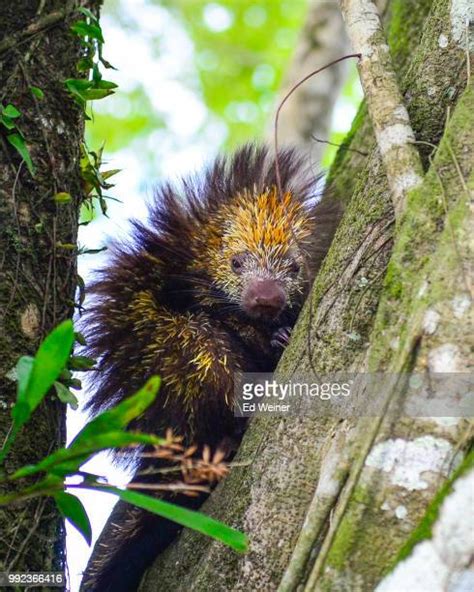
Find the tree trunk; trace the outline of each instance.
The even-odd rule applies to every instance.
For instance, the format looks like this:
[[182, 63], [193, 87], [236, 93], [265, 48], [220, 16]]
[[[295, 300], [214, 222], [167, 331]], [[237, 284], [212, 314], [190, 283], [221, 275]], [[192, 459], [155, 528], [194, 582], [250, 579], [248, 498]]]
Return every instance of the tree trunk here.
[[[76, 268], [76, 244], [79, 208], [82, 197], [80, 165], [80, 147], [84, 131], [84, 116], [65, 90], [64, 79], [78, 77], [76, 66], [81, 52], [79, 38], [70, 31], [71, 22], [78, 17], [77, 9], [81, 4], [96, 9], [101, 2], [76, 2], [20, 0], [16, 2], [3, 2], [0, 14], [0, 93], [2, 106], [12, 105], [22, 114], [15, 119], [16, 128], [24, 136], [35, 170], [35, 176], [6, 138], [10, 131], [0, 125], [0, 385], [2, 412], [0, 421], [1, 443], [5, 438], [11, 423], [9, 410], [16, 398], [15, 384], [7, 375], [21, 355], [34, 353], [41, 339], [58, 323], [73, 314], [77, 275]], [[55, 570], [64, 570], [64, 524], [52, 500], [41, 498], [0, 511], [0, 555], [2, 562], [0, 570], [29, 572]], [[23, 465], [37, 462], [65, 441], [65, 406], [51, 397], [36, 412], [17, 440], [7, 459], [8, 473]], [[53, 197], [59, 192], [68, 192], [72, 197], [72, 202], [58, 205]], [[42, 89], [34, 94], [31, 87]]]
[[[284, 375], [294, 372], [379, 371], [398, 373], [405, 370], [461, 372], [467, 370], [469, 327], [466, 322], [470, 298], [468, 270], [469, 244], [468, 192], [472, 190], [472, 154], [474, 130], [474, 102], [472, 82], [467, 87], [466, 34], [467, 4], [449, 0], [395, 1], [389, 3], [385, 20], [389, 46], [425, 170], [423, 183], [409, 194], [405, 211], [395, 224], [390, 190], [365, 104], [361, 108], [352, 129], [329, 174], [333, 195], [347, 205], [343, 220], [278, 370]], [[219, 544], [190, 531], [184, 531], [178, 541], [159, 558], [145, 576], [140, 591], [151, 592], [163, 589], [190, 591], [228, 590], [371, 590], [380, 582], [447, 476], [456, 451], [461, 456], [467, 444], [465, 419], [404, 418], [395, 414], [407, 388], [386, 386], [390, 412], [380, 418], [341, 419], [324, 417], [264, 418], [252, 420], [236, 460], [248, 463], [233, 469], [202, 509], [249, 534], [251, 552], [241, 557]], [[384, 454], [396, 459], [391, 467], [383, 463]], [[397, 478], [396, 468], [406, 472], [408, 481]], [[369, 152], [367, 158], [346, 148]]]

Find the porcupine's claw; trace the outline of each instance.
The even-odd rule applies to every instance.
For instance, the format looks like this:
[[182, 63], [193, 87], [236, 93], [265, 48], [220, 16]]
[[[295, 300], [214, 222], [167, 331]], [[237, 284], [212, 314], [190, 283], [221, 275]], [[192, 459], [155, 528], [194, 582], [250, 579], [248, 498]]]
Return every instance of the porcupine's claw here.
[[288, 344], [291, 336], [292, 328], [288, 326], [284, 327], [281, 327], [274, 332], [272, 336], [271, 342], [271, 346], [275, 348], [285, 348]]

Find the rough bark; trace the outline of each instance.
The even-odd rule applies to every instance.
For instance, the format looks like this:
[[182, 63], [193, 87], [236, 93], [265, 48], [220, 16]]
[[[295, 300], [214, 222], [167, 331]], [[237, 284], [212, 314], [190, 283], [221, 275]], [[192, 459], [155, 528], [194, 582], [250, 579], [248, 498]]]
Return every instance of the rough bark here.
[[[468, 4], [438, 0], [413, 3], [397, 0], [388, 5], [387, 32], [392, 58], [417, 141], [429, 143], [418, 145], [426, 175], [421, 186], [409, 194], [406, 212], [396, 226], [389, 187], [365, 105], [361, 108], [344, 146], [370, 152], [368, 157], [341, 149], [328, 177], [335, 197], [347, 204], [345, 216], [278, 370], [283, 373], [298, 371], [379, 370], [427, 367], [439, 371], [448, 360], [451, 369], [463, 370], [467, 361], [467, 312], [466, 263], [468, 256], [467, 184], [472, 181], [473, 109], [472, 89], [466, 90], [466, 52], [455, 24]], [[389, 415], [382, 420], [341, 421], [333, 418], [258, 419], [251, 422], [237, 459], [250, 464], [235, 468], [207, 502], [203, 510], [249, 533], [252, 548], [244, 558], [215, 543], [188, 530], [151, 568], [142, 582], [141, 592], [160, 590], [295, 590], [298, 585], [307, 590], [370, 590], [379, 582], [449, 471], [448, 467], [456, 449], [462, 453], [465, 428], [462, 421], [398, 420]], [[393, 474], [377, 461], [379, 450], [408, 449], [416, 456], [430, 459], [426, 487], [412, 490], [394, 483]], [[387, 388], [394, 406], [404, 390]], [[429, 156], [444, 137], [431, 166]], [[452, 116], [445, 132], [445, 124], [448, 108]]]
[[[64, 88], [64, 79], [77, 77], [76, 65], [80, 55], [79, 39], [69, 29], [77, 6], [99, 7], [100, 1], [78, 2], [20, 0], [16, 2], [3, 2], [0, 12], [0, 30], [3, 36], [0, 45], [0, 97], [3, 105], [13, 104], [22, 114], [15, 122], [25, 137], [36, 171], [33, 177], [18, 154], [7, 141], [4, 128], [0, 133], [0, 384], [2, 414], [0, 420], [0, 440], [2, 444], [10, 426], [10, 408], [16, 397], [15, 384], [6, 376], [21, 355], [33, 354], [42, 338], [59, 322], [73, 314], [76, 283], [76, 244], [79, 206], [82, 196], [79, 160], [84, 128], [83, 116]], [[64, 570], [64, 524], [51, 500], [39, 499], [2, 510], [0, 514], [0, 546], [1, 570], [30, 571]], [[7, 471], [38, 461], [65, 440], [65, 407], [50, 397], [35, 413], [31, 421], [19, 436], [7, 460]], [[57, 205], [52, 197], [58, 192], [68, 192], [72, 197], [72, 203]], [[31, 93], [30, 86], [40, 87], [44, 93], [42, 100]]]

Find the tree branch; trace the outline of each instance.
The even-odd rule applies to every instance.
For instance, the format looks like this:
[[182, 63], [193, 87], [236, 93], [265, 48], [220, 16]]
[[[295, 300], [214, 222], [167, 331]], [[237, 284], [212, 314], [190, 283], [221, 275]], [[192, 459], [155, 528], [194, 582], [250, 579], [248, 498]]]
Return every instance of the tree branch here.
[[358, 67], [370, 115], [392, 195], [392, 200], [397, 220], [404, 211], [407, 193], [422, 183], [423, 171], [420, 156], [414, 144], [415, 138], [399, 87], [377, 8], [372, 0], [339, 0], [348, 35], [355, 51], [362, 54]]

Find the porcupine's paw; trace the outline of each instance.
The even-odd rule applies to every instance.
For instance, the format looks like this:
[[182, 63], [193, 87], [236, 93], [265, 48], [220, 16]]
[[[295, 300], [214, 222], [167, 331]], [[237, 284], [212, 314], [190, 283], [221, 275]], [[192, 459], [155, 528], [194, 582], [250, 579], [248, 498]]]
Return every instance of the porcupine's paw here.
[[288, 326], [284, 327], [281, 327], [274, 332], [272, 336], [271, 342], [271, 346], [275, 348], [286, 348], [289, 342], [291, 336], [292, 328]]

